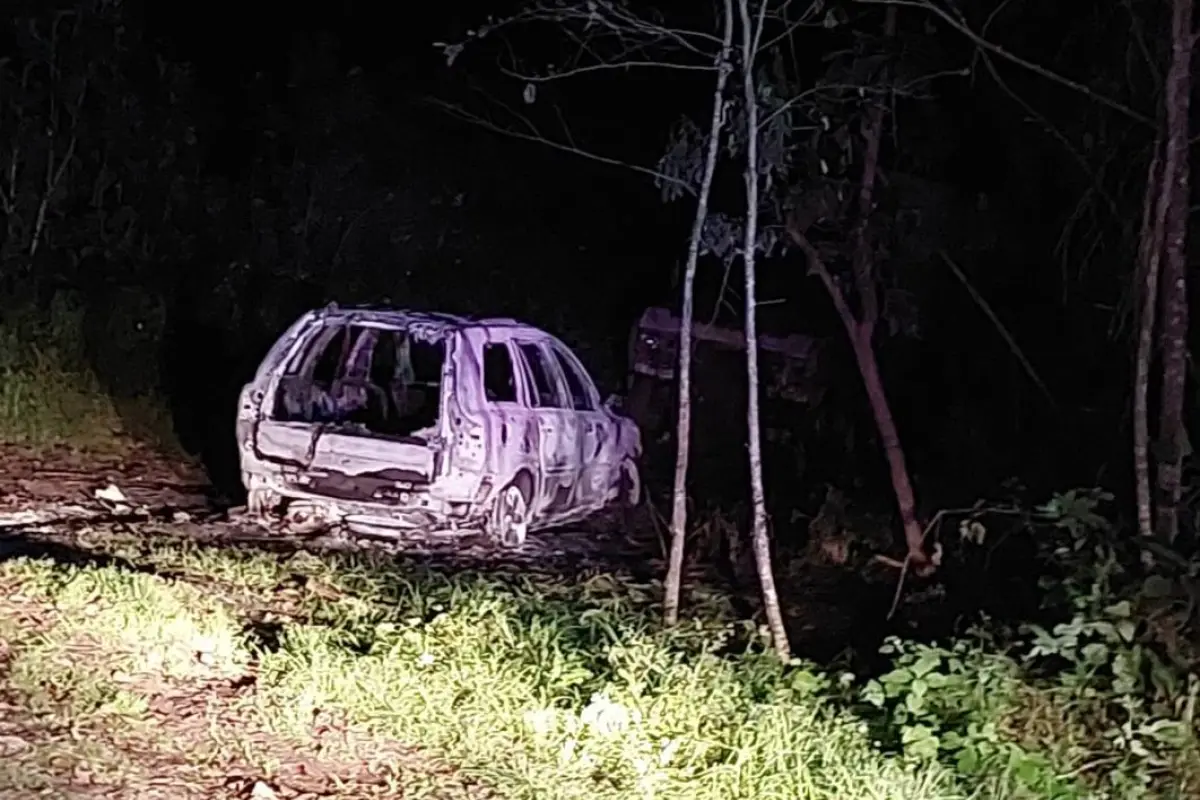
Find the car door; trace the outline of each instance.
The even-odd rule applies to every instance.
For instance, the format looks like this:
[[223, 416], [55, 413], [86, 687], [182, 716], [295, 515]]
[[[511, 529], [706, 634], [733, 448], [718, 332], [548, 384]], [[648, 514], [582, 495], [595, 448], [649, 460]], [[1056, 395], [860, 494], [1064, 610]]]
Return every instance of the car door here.
[[540, 515], [553, 516], [569, 510], [574, 500], [574, 488], [580, 473], [582, 452], [579, 437], [579, 428], [561, 372], [554, 357], [543, 342], [528, 339], [515, 342], [528, 389], [529, 404], [539, 432], [539, 455], [541, 466], [538, 497], [534, 498], [533, 511]]
[[615, 444], [617, 435], [609, 415], [603, 412], [599, 394], [590, 376], [574, 354], [564, 344], [554, 341], [548, 347], [564, 378], [569, 400], [578, 425], [581, 451], [580, 473], [577, 485], [577, 503], [584, 508], [597, 508], [604, 504], [613, 481]]

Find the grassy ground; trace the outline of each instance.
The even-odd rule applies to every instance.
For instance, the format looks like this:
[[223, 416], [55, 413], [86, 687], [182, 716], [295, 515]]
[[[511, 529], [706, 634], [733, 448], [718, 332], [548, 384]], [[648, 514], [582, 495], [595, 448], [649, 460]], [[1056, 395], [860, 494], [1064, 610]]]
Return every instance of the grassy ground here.
[[[152, 440], [158, 445], [178, 452], [165, 409], [150, 393], [115, 400], [104, 388], [88, 359], [83, 308], [58, 298], [45, 313], [23, 309], [0, 309], [0, 443], [37, 446], [66, 445], [86, 451], [113, 454], [127, 449], [132, 439]], [[137, 351], [146, 372], [158, 369], [152, 352]]]
[[[933, 798], [1200, 798], [1200, 762], [1195, 717], [1200, 681], [1193, 668], [1163, 659], [1162, 614], [1150, 614], [1113, 572], [1124, 536], [1110, 528], [1085, 494], [1068, 493], [1039, 534], [1056, 559], [1078, 561], [1057, 587], [1056, 626], [980, 633], [939, 646], [896, 640], [887, 644], [892, 669], [875, 680], [833, 675], [803, 663], [782, 666], [767, 654], [755, 625], [737, 620], [725, 601], [690, 599], [699, 619], [669, 633], [658, 629], [658, 586], [637, 585], [626, 576], [597, 574], [588, 579], [508, 578], [407, 566], [386, 558], [202, 547], [151, 535], [114, 521], [54, 545], [34, 542], [23, 550], [41, 557], [14, 557], [17, 534], [0, 524], [0, 798], [57, 797], [215, 798], [338, 797], [682, 799]], [[20, 456], [0, 459], [0, 497], [26, 473], [85, 475], [119, 482], [121, 472], [170, 473], [175, 460], [132, 446], [136, 437], [171, 446], [162, 415], [148, 398], [114, 402], [89, 368], [75, 312], [61, 306], [46, 318], [8, 317], [0, 325], [0, 444]], [[805, 572], [780, 563], [792, 615], [829, 628], [836, 614], [815, 597]], [[72, 448], [69, 471], [57, 471], [31, 454], [52, 446]], [[1176, 635], [1187, 634], [1192, 614], [1178, 605]], [[79, 495], [49, 487], [38, 502]]]
[[816, 674], [802, 668], [785, 671], [768, 656], [722, 656], [733, 629], [716, 621], [665, 635], [654, 631], [647, 587], [627, 586], [603, 575], [577, 585], [442, 574], [359, 557], [210, 550], [105, 537], [90, 565], [21, 558], [0, 562], [0, 753], [0, 791], [15, 797], [45, 791], [59, 797], [91, 787], [130, 797], [229, 797], [307, 792], [351, 796], [558, 798], [948, 798], [957, 796], [948, 772], [935, 765], [917, 769], [874, 750], [862, 725], [825, 699]]

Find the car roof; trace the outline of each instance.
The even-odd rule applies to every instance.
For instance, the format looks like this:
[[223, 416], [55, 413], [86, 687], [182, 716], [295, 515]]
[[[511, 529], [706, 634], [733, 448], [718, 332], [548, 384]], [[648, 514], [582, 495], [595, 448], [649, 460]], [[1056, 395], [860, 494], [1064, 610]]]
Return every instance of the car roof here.
[[439, 312], [414, 310], [390, 306], [374, 305], [340, 306], [332, 304], [318, 311], [316, 319], [322, 321], [345, 322], [350, 323], [360, 321], [401, 328], [415, 324], [443, 330], [446, 334], [469, 329], [492, 328], [505, 328], [546, 335], [543, 330], [511, 318], [495, 317], [480, 318]]

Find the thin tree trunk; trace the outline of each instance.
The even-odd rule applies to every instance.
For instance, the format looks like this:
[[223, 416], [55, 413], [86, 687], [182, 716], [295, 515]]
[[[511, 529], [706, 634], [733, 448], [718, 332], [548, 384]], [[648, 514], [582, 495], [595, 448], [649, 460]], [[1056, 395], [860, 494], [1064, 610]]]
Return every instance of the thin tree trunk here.
[[757, 151], [758, 123], [756, 86], [753, 72], [767, 3], [762, 0], [756, 25], [752, 25], [748, 0], [738, 0], [742, 26], [742, 71], [746, 116], [747, 148], [745, 174], [747, 211], [743, 255], [745, 271], [745, 331], [747, 358], [748, 395], [747, 418], [749, 438], [749, 459], [753, 517], [752, 526], [752, 543], [762, 593], [764, 608], [774, 648], [783, 660], [790, 658], [790, 647], [776, 589], [771, 558], [763, 482], [759, 406], [758, 348], [756, 326], [755, 262], [756, 258], [758, 202], [758, 155]]
[[671, 527], [671, 541], [668, 570], [664, 586], [664, 621], [667, 626], [677, 624], [680, 598], [687, 522], [687, 497], [686, 482], [690, 450], [692, 340], [694, 312], [694, 285], [701, 236], [708, 212], [708, 203], [719, 150], [720, 135], [723, 124], [724, 92], [730, 70], [733, 30], [733, 15], [732, 0], [725, 0], [724, 34], [718, 63], [706, 157], [689, 244], [683, 286], [683, 302], [679, 344], [679, 389], [677, 431], [677, 449], [674, 476]]
[[919, 571], [927, 569], [930, 565], [923, 548], [924, 530], [917, 517], [915, 497], [907, 467], [905, 453], [900, 440], [884, 385], [879, 372], [877, 359], [867, 331], [860, 331], [853, 342], [855, 356], [887, 461], [907, 546], [909, 562]]
[[1166, 84], [1166, 149], [1161, 192], [1159, 198], [1160, 207], [1165, 203], [1164, 262], [1161, 288], [1163, 308], [1161, 333], [1162, 383], [1157, 474], [1158, 493], [1156, 534], [1165, 542], [1173, 542], [1178, 532], [1178, 518], [1182, 484], [1182, 464], [1186, 439], [1183, 410], [1185, 397], [1188, 312], [1186, 269], [1186, 241], [1189, 201], [1189, 122], [1191, 79], [1191, 55], [1195, 40], [1192, 28], [1192, 0], [1174, 0], [1172, 15], [1172, 58]]
[[[903, 449], [880, 374], [873, 344], [873, 337], [880, 312], [873, 260], [875, 256], [869, 236], [869, 223], [873, 208], [883, 130], [884, 108], [877, 103], [870, 111], [862, 130], [866, 145], [862, 178], [859, 190], [859, 217], [855, 226], [852, 271], [860, 308], [858, 315], [852, 310], [841, 287], [833, 278], [819, 252], [792, 219], [785, 227], [789, 237], [805, 254], [809, 262], [809, 271], [822, 281], [850, 340], [889, 467], [890, 476], [900, 515], [908, 552], [907, 560], [921, 574], [933, 567], [923, 548], [924, 532], [917, 517], [915, 499]], [[895, 34], [896, 12], [893, 6], [886, 11], [885, 35], [889, 37]]]
[[[859, 194], [859, 217], [856, 228], [853, 273], [860, 304], [859, 318], [856, 323], [844, 301], [839, 311], [851, 339], [857, 364], [863, 380], [886, 459], [903, 529], [909, 560], [920, 570], [927, 569], [929, 562], [924, 550], [924, 532], [917, 517], [915, 499], [905, 455], [878, 367], [877, 357], [873, 348], [873, 338], [880, 312], [873, 260], [875, 256], [868, 233], [874, 204], [884, 120], [884, 106], [877, 102], [870, 110], [863, 132], [866, 144], [862, 177]], [[887, 8], [885, 22], [885, 37], [894, 37], [896, 24], [896, 8]]]
[[1162, 205], [1157, 201], [1161, 193], [1160, 174], [1162, 164], [1161, 139], [1156, 139], [1147, 178], [1138, 256], [1138, 273], [1141, 277], [1139, 288], [1142, 294], [1135, 368], [1133, 410], [1134, 438], [1133, 449], [1136, 489], [1138, 531], [1143, 537], [1152, 537], [1154, 524], [1150, 485], [1148, 393], [1157, 305], [1164, 216], [1158, 212]]

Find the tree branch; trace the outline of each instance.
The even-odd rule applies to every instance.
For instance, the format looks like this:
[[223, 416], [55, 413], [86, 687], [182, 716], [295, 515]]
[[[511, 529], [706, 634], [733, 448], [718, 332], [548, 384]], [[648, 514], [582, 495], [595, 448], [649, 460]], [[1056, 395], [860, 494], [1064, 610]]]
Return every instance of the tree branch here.
[[1079, 93], [1104, 106], [1142, 124], [1154, 126], [1154, 120], [1115, 100], [1100, 94], [1089, 87], [1021, 57], [1002, 47], [989, 41], [973, 30], [963, 21], [929, 0], [853, 0], [858, 4], [919, 8], [933, 14], [971, 41], [974, 45], [1063, 87]]
[[509, 68], [501, 67], [500, 71], [507, 76], [526, 83], [541, 84], [601, 71], [643, 69], [649, 68], [682, 71], [711, 72], [716, 68], [712, 65], [687, 64], [648, 60], [629, 60], [614, 62], [602, 62], [539, 75], [522, 73]]
[[971, 283], [963, 272], [944, 250], [939, 250], [939, 255], [979, 307], [992, 323], [1030, 379], [1043, 394], [1052, 407], [1057, 407], [1057, 403], [1049, 389], [1010, 332], [986, 300]]
[[533, 142], [595, 162], [627, 169], [673, 185], [694, 196], [696, 189], [686, 182], [653, 169], [612, 157], [602, 155], [571, 144], [557, 141], [542, 135], [534, 125], [527, 118], [509, 109], [514, 115], [523, 120], [530, 131], [524, 132], [505, 127], [454, 104], [435, 97], [425, 97], [425, 101], [458, 119], [476, 126], [511, 138]]
[[825, 287], [834, 305], [835, 310], [852, 340], [856, 339], [858, 326], [857, 320], [843, 293], [825, 264], [819, 252], [803, 232], [799, 230], [793, 225], [789, 224], [786, 229], [789, 237], [804, 253], [809, 263], [809, 274], [817, 276]]

